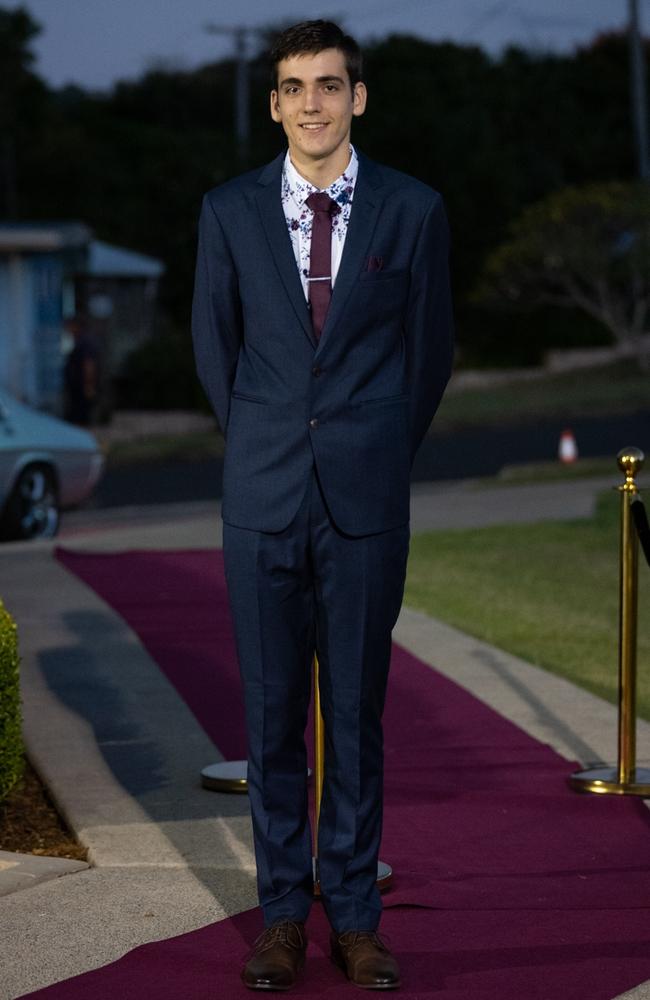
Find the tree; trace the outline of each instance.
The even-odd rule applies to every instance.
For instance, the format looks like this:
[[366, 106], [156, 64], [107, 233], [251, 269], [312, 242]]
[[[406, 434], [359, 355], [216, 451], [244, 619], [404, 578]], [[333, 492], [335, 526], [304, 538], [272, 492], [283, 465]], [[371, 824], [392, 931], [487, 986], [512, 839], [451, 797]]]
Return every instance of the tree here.
[[[599, 37], [591, 45], [572, 54], [539, 54], [512, 47], [496, 58], [476, 47], [396, 35], [370, 43], [364, 50], [370, 99], [367, 113], [354, 125], [354, 143], [371, 157], [416, 176], [443, 192], [452, 231], [452, 264], [457, 328], [464, 364], [536, 364], [552, 346], [607, 343], [608, 331], [591, 319], [551, 307], [534, 310], [527, 319], [527, 337], [522, 339], [518, 315], [481, 308], [469, 298], [487, 255], [507, 238], [508, 226], [529, 205], [567, 186], [630, 179], [634, 173], [634, 150], [629, 119], [627, 43], [623, 34]], [[101, 238], [162, 258], [167, 266], [160, 293], [163, 312], [176, 329], [187, 329], [193, 280], [197, 217], [202, 193], [240, 170], [233, 141], [233, 61], [228, 59], [192, 70], [158, 69], [99, 93], [78, 88], [49, 89], [33, 70], [33, 41], [40, 29], [23, 8], [4, 9], [0, 0], [0, 217], [34, 219], [79, 218]], [[269, 75], [266, 57], [260, 53], [251, 60], [252, 165], [265, 163], [283, 148], [283, 134], [268, 114]]]
[[26, 91], [36, 86], [40, 92], [42, 87], [30, 70], [35, 58], [31, 49], [32, 40], [39, 34], [40, 28], [25, 9], [6, 10], [0, 7], [0, 120], [5, 128], [15, 123], [21, 108], [17, 108], [14, 102], [24, 97]]
[[611, 182], [564, 189], [527, 208], [511, 226], [510, 238], [488, 256], [474, 298], [475, 302], [499, 302], [529, 308], [544, 304], [580, 309], [608, 329], [624, 354], [639, 353], [641, 337], [650, 325], [650, 184]]
[[32, 41], [40, 31], [40, 27], [23, 8], [8, 10], [0, 8], [0, 217], [14, 216], [18, 214], [18, 197], [17, 166], [25, 138], [30, 132], [38, 129], [42, 121], [46, 98], [46, 89], [40, 80], [32, 73], [31, 68], [34, 58], [31, 48]]

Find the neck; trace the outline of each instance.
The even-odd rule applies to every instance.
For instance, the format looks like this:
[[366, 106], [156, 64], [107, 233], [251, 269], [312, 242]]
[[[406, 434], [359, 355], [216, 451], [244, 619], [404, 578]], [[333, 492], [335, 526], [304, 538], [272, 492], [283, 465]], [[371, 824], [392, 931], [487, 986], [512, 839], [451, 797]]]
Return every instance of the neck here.
[[331, 155], [321, 160], [308, 160], [301, 157], [300, 152], [290, 148], [289, 152], [292, 164], [302, 177], [320, 190], [327, 188], [340, 176], [344, 173], [351, 160], [349, 139]]

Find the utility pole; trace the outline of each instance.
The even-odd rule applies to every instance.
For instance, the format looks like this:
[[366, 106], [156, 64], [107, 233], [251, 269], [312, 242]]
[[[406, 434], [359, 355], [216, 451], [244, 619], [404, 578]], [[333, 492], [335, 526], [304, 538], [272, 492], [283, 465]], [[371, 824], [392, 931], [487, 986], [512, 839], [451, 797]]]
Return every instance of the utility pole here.
[[18, 199], [16, 177], [16, 157], [14, 137], [8, 133], [0, 145], [0, 167], [4, 192], [4, 210], [2, 214], [9, 219], [18, 218]]
[[234, 114], [235, 135], [240, 165], [244, 169], [248, 164], [250, 148], [250, 88], [249, 77], [248, 44], [249, 36], [264, 34], [260, 29], [243, 26], [224, 26], [210, 23], [205, 26], [205, 31], [211, 34], [228, 35], [233, 39], [236, 68]]
[[638, 4], [638, 0], [628, 0], [629, 8], [629, 31], [631, 96], [637, 154], [638, 172], [641, 180], [650, 180], [650, 165], [648, 149], [648, 128], [647, 89], [645, 51], [640, 28]]

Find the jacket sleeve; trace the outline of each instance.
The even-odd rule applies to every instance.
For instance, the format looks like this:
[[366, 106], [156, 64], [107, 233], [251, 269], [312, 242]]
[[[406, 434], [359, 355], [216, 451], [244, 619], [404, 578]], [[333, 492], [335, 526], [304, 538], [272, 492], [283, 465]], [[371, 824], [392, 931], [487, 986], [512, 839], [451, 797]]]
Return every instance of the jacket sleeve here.
[[409, 417], [410, 421], [411, 461], [423, 439], [436, 412], [451, 373], [453, 358], [453, 323], [448, 261], [449, 251], [449, 230], [442, 198], [437, 194], [424, 218], [412, 262], [410, 287], [405, 326], [407, 376], [410, 399]]
[[207, 195], [203, 201], [199, 224], [199, 235], [192, 314], [192, 332], [196, 365], [199, 378], [225, 436], [229, 417], [230, 398], [242, 337], [241, 310], [236, 269], [221, 225]]

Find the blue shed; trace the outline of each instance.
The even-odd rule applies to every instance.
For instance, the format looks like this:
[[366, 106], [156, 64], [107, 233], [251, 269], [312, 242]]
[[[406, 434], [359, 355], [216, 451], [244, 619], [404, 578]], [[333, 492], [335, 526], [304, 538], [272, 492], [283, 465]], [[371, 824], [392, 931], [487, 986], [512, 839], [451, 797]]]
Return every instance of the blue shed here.
[[91, 230], [81, 223], [32, 223], [0, 223], [0, 384], [18, 398], [36, 407], [60, 413], [62, 408], [63, 372], [67, 343], [63, 328], [64, 320], [82, 310], [86, 313], [91, 332], [98, 345], [106, 383], [117, 372], [126, 355], [150, 337], [154, 331], [157, 286], [164, 269], [162, 261], [94, 239]]

